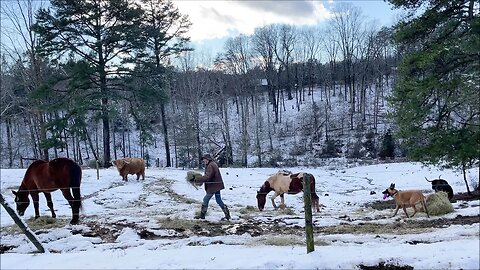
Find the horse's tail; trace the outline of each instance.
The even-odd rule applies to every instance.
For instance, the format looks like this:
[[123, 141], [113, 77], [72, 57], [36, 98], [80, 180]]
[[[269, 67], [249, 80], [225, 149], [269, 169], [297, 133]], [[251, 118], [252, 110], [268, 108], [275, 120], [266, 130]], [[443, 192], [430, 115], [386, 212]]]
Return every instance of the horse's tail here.
[[316, 186], [315, 182], [315, 178], [312, 173], [311, 175], [310, 173], [311, 177], [311, 181], [310, 185], [311, 189], [311, 195], [312, 203], [313, 201], [312, 207], [316, 208], [317, 211], [319, 211], [319, 197], [316, 192], [315, 186]]
[[72, 191], [73, 199], [74, 197], [74, 202], [78, 207], [80, 210], [82, 207], [82, 201], [80, 188], [81, 184], [82, 172], [81, 167], [76, 163], [72, 161], [70, 165], [70, 186]]

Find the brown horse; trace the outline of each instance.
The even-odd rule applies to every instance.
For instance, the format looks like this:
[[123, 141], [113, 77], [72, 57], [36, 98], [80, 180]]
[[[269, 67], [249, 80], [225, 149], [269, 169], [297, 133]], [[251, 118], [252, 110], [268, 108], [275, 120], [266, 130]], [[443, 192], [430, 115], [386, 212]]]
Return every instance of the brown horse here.
[[35, 212], [35, 218], [39, 218], [39, 193], [43, 192], [50, 210], [54, 219], [56, 216], [53, 207], [52, 199], [50, 193], [60, 188], [63, 195], [70, 205], [72, 209], [72, 217], [71, 224], [77, 224], [79, 219], [79, 211], [82, 205], [81, 202], [80, 187], [82, 175], [82, 171], [79, 165], [73, 161], [67, 158], [58, 158], [50, 161], [38, 160], [32, 163], [28, 168], [18, 191], [12, 191], [15, 196], [16, 209], [19, 215], [23, 216], [30, 203], [28, 195], [32, 196]]
[[[304, 174], [303, 172], [292, 174], [288, 172], [282, 172], [282, 171], [274, 174], [269, 177], [268, 178], [261, 187], [256, 196], [259, 210], [262, 211], [264, 208], [266, 201], [266, 195], [271, 191], [275, 192], [271, 199], [272, 205], [276, 210], [277, 206], [274, 201], [277, 196], [281, 196], [281, 203], [280, 207], [285, 207], [284, 194], [296, 194], [303, 191], [303, 182]], [[312, 202], [312, 207], [318, 212], [320, 211], [319, 202], [319, 198], [315, 191], [315, 179], [312, 174], [310, 185], [311, 194]]]

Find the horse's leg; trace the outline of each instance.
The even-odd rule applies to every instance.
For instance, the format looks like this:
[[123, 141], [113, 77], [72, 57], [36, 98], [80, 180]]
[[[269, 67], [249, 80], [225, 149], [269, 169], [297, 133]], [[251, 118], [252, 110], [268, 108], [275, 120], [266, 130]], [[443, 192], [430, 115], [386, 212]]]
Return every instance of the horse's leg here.
[[70, 188], [65, 188], [61, 190], [64, 197], [69, 203], [72, 209], [72, 219], [70, 223], [72, 224], [76, 224], [78, 223], [79, 215], [79, 207], [77, 206], [78, 204], [73, 200], [75, 200], [72, 195], [70, 191]]
[[275, 201], [275, 198], [279, 195], [276, 191], [273, 196], [272, 194], [271, 201], [274, 208], [275, 209], [277, 209], [277, 204], [276, 206], [274, 199]]
[[280, 195], [281, 201], [281, 205], [280, 206], [282, 209], [286, 208], [284, 196], [284, 193], [283, 193], [281, 194]]
[[313, 203], [312, 206], [313, 207], [315, 208], [317, 212], [320, 212], [319, 202], [319, 198], [317, 194], [316, 196], [316, 193], [312, 193], [312, 199]]
[[45, 197], [47, 202], [47, 205], [50, 210], [52, 214], [52, 217], [55, 218], [56, 218], [56, 214], [55, 214], [52, 200], [51, 193], [47, 192], [44, 192]]
[[35, 219], [39, 218], [40, 217], [39, 212], [39, 195], [37, 191], [30, 191], [30, 194], [32, 198], [35, 212]]
[[312, 198], [311, 202], [312, 201], [311, 207], [313, 211], [313, 209], [316, 210], [318, 212], [319, 212], [319, 208], [318, 199]]

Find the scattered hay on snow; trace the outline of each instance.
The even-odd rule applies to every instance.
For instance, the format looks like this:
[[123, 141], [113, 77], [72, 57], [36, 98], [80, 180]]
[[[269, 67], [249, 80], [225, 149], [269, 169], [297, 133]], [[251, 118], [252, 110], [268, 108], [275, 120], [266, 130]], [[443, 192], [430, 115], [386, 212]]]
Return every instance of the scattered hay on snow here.
[[[435, 216], [443, 215], [454, 211], [453, 205], [451, 203], [448, 198], [448, 194], [445, 192], [441, 191], [441, 192], [434, 193], [426, 197], [426, 203], [428, 210], [429, 214]], [[420, 206], [418, 207], [419, 211], [425, 212], [423, 208], [420, 203]]]
[[201, 172], [190, 170], [192, 171], [188, 171], [187, 174], [186, 178], [187, 182], [194, 186], [194, 187], [198, 189], [197, 185], [198, 186], [201, 186], [203, 183], [195, 181], [198, 179], [202, 177], [202, 173], [199, 173]]

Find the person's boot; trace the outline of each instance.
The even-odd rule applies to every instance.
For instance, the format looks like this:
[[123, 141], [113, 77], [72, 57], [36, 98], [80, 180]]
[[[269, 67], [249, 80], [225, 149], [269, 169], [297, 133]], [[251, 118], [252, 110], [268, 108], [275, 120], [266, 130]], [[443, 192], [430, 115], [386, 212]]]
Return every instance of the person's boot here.
[[228, 208], [225, 204], [223, 209], [222, 207], [222, 209], [225, 215], [225, 217], [221, 219], [224, 220], [222, 219], [230, 220], [231, 216], [230, 217], [230, 213]]
[[194, 218], [197, 219], [205, 219], [205, 217], [207, 210], [208, 207], [207, 206], [202, 204], [200, 213], [195, 216]]

